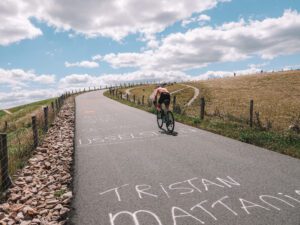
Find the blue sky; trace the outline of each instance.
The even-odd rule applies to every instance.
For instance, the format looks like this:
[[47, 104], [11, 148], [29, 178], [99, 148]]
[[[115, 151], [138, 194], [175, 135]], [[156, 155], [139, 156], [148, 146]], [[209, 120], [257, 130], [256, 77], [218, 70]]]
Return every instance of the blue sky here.
[[0, 3], [0, 18], [4, 25], [0, 30], [0, 109], [56, 95], [65, 90], [76, 89], [90, 86], [149, 80], [164, 81], [169, 80], [202, 79], [218, 76], [228, 76], [235, 72], [239, 74], [253, 73], [260, 70], [281, 70], [289, 67], [300, 68], [300, 2], [296, 0], [206, 0], [200, 1], [184, 0], [176, 2], [170, 0], [160, 1], [117, 0], [113, 1], [102, 0], [74, 1], [43, 0], [39, 1], [29, 0], [25, 1], [5, 0]]

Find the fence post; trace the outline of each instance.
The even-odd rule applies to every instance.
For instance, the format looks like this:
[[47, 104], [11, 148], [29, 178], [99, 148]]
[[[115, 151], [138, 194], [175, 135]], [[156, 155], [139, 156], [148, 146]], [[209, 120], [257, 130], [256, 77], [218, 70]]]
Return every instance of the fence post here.
[[129, 100], [129, 96], [127, 92], [126, 97], [127, 102]]
[[200, 119], [203, 120], [204, 119], [205, 109], [205, 101], [204, 97], [201, 97], [200, 102], [200, 108], [201, 106], [200, 113]]
[[253, 115], [254, 103], [252, 99], [250, 101], [250, 113], [249, 124], [251, 128], [253, 125]]
[[173, 98], [173, 110], [176, 105], [176, 95], [174, 95]]
[[4, 131], [6, 132], [8, 128], [8, 122], [6, 120], [4, 123]]
[[133, 101], [135, 104], [135, 95], [133, 95]]
[[54, 102], [52, 100], [51, 104], [51, 108], [53, 113], [55, 113]]
[[0, 134], [0, 148], [1, 166], [1, 185], [2, 191], [6, 191], [12, 184], [12, 182], [9, 176], [8, 165], [8, 157], [7, 138], [7, 134], [2, 134], [4, 133]]
[[55, 99], [56, 110], [58, 113], [59, 108], [58, 103], [58, 99]]
[[33, 141], [33, 146], [35, 149], [38, 145], [38, 133], [36, 121], [36, 116], [32, 116], [32, 122], [33, 138], [34, 143]]
[[142, 105], [144, 105], [144, 94], [142, 97]]
[[48, 106], [44, 107], [44, 131], [47, 132], [48, 130]]

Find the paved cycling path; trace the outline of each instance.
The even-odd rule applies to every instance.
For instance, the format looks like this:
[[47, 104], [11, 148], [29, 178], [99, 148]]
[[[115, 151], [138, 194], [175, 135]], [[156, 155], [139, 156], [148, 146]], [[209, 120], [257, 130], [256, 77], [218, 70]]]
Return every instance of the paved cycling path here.
[[300, 225], [300, 160], [279, 154], [204, 131], [176, 123], [177, 136], [168, 135], [159, 131], [154, 115], [118, 103], [103, 96], [101, 91], [82, 94], [76, 98], [76, 144], [74, 186], [75, 196], [73, 204], [75, 211], [71, 221], [75, 224], [82, 225], [86, 224], [91, 225], [196, 225], [201, 224], [230, 225]]

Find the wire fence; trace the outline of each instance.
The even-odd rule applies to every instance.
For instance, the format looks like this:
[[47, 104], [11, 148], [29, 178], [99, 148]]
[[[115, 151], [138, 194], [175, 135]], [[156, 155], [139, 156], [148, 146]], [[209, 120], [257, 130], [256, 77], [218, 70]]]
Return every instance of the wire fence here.
[[[191, 105], [187, 107], [187, 103], [192, 98], [188, 91], [185, 93], [179, 92], [175, 94], [171, 94], [171, 101], [170, 108], [177, 114], [186, 116], [192, 118], [197, 122], [206, 119], [218, 119], [244, 124], [250, 127], [254, 127], [258, 129], [267, 131], [271, 130], [276, 131], [280, 131], [290, 130], [299, 133], [300, 131], [300, 114], [298, 110], [296, 110], [289, 105], [284, 112], [280, 104], [280, 107], [276, 101], [275, 105], [268, 104], [256, 98], [254, 99], [248, 98], [250, 99], [236, 99], [232, 98], [230, 101], [222, 102], [218, 102], [218, 99], [212, 99], [204, 97], [202, 92]], [[110, 88], [108, 93], [112, 97], [130, 102], [147, 108], [151, 111], [155, 110], [150, 96], [141, 92], [143, 91], [136, 91], [140, 94], [128, 93], [126, 91], [128, 87], [121, 86]], [[167, 85], [172, 85], [172, 83], [167, 83]], [[139, 84], [143, 86], [148, 84]]]
[[14, 117], [13, 115], [11, 120], [1, 120], [0, 129], [1, 133], [0, 134], [0, 193], [4, 192], [12, 185], [14, 176], [17, 176], [17, 171], [24, 167], [35, 149], [42, 144], [44, 138], [48, 130], [58, 114], [66, 99], [72, 96], [92, 91], [107, 89], [107, 86], [103, 87], [99, 87], [87, 88], [69, 91], [56, 98], [49, 101], [37, 110], [27, 110]]
[[15, 118], [11, 121], [8, 120], [2, 121], [2, 126], [0, 126], [1, 131], [0, 136], [0, 192], [4, 192], [12, 185], [14, 176], [17, 176], [17, 171], [24, 167], [35, 149], [41, 144], [49, 128], [58, 114], [65, 101], [68, 97], [90, 91], [99, 90], [99, 88], [92, 88], [68, 92], [50, 101], [45, 105], [39, 109], [31, 112], [26, 112], [19, 118]]

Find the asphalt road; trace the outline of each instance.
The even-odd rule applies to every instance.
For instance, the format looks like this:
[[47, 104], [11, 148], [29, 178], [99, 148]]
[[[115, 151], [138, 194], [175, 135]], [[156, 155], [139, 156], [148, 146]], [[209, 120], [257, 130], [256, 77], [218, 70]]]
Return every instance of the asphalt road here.
[[177, 136], [168, 135], [158, 129], [155, 116], [140, 110], [126, 106], [103, 96], [101, 91], [81, 95], [76, 98], [76, 140], [74, 190], [74, 214], [71, 219], [72, 223], [80, 225], [88, 224], [111, 225], [187, 225], [209, 224], [222, 225], [300, 225], [300, 160], [214, 134], [177, 123], [175, 128]]

